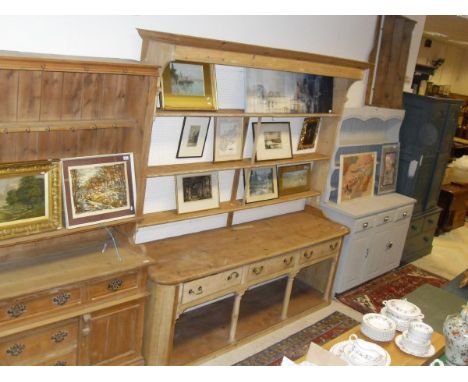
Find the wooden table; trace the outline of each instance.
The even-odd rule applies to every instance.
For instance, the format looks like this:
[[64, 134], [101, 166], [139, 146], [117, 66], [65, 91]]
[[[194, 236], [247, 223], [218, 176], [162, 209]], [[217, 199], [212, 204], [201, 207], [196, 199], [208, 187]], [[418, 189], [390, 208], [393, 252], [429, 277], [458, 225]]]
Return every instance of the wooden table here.
[[[348, 339], [351, 334], [355, 334], [360, 338], [370, 342], [375, 343], [382, 347], [390, 354], [391, 360], [391, 366], [421, 366], [430, 364], [435, 359], [439, 357], [444, 353], [445, 341], [444, 336], [434, 331], [432, 338], [432, 344], [435, 348], [435, 353], [432, 357], [426, 358], [419, 358], [402, 352], [395, 343], [394, 340], [390, 342], [378, 342], [370, 339], [360, 332], [360, 325], [357, 325], [341, 335], [323, 345], [324, 349], [329, 350], [334, 345], [340, 342]], [[305, 360], [305, 356], [297, 360], [296, 363], [300, 363]], [[397, 336], [401, 333], [397, 332]]]

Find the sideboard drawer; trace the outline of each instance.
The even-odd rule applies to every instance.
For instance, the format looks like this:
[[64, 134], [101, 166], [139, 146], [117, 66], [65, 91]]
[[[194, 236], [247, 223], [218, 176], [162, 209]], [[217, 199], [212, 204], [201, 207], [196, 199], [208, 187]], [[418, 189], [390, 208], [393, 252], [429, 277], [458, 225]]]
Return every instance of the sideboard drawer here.
[[335, 252], [339, 249], [340, 243], [340, 239], [333, 239], [335, 240], [328, 241], [324, 243], [317, 244], [313, 246], [304, 249], [300, 251], [299, 264], [304, 264], [314, 260], [321, 257], [329, 255]]
[[238, 285], [241, 283], [242, 267], [241, 267], [224, 272], [196, 280], [184, 283], [182, 290], [182, 298], [181, 303], [183, 304], [202, 298], [206, 296]]
[[249, 265], [248, 269], [247, 280], [250, 281], [263, 278], [265, 276], [281, 272], [282, 271], [286, 271], [293, 267], [295, 264], [296, 259], [299, 254], [300, 253], [295, 251], [290, 253], [266, 260], [260, 261]]
[[107, 297], [125, 291], [138, 288], [138, 272], [132, 272], [134, 273], [123, 274], [111, 277], [102, 281], [93, 284], [87, 287], [88, 295], [91, 300], [94, 300]]
[[395, 216], [395, 211], [393, 210], [389, 210], [391, 211], [386, 211], [376, 215], [375, 219], [376, 223], [377, 226], [390, 223], [394, 220]]
[[408, 238], [418, 235], [422, 232], [424, 220], [423, 218], [418, 218], [411, 221], [410, 224], [408, 231]]
[[37, 315], [51, 312], [81, 303], [81, 293], [80, 288], [64, 288], [50, 291], [46, 294], [30, 296], [26, 296], [21, 298], [13, 299], [0, 302], [0, 323], [27, 318], [33, 317]]
[[436, 214], [432, 214], [426, 217], [425, 217], [422, 230], [425, 232], [426, 231], [434, 230], [436, 228], [438, 221], [439, 212], [434, 213]]
[[42, 361], [34, 365], [37, 366], [76, 366], [77, 364], [77, 354], [76, 350], [67, 353], [59, 356], [55, 356], [45, 361]]
[[74, 321], [46, 327], [29, 331], [16, 336], [0, 340], [0, 365], [28, 365], [28, 359], [35, 357], [46, 358], [48, 354], [59, 352], [71, 347], [76, 347], [77, 341], [78, 322], [75, 319]]
[[413, 206], [411, 205], [403, 207], [402, 207], [397, 210], [395, 220], [398, 221], [406, 219], [411, 218], [412, 214]]
[[354, 232], [359, 232], [368, 230], [374, 227], [374, 216], [369, 216], [364, 218], [356, 220], [354, 224], [353, 231]]

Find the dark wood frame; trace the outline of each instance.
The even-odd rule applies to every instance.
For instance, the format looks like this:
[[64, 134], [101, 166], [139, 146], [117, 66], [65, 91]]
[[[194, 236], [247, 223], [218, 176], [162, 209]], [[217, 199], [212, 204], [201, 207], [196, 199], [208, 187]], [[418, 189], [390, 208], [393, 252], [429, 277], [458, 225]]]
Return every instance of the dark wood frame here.
[[[204, 150], [208, 133], [209, 128], [211, 121], [211, 117], [188, 117], [184, 117], [182, 129], [180, 135], [177, 152], [176, 157], [177, 158], [196, 158], [203, 157]], [[187, 121], [188, 118], [207, 118], [208, 120], [206, 127], [205, 137], [204, 137], [200, 155], [186, 156], [181, 156], [180, 153], [181, 146]]]
[[[257, 142], [257, 147], [254, 147], [255, 151], [255, 161], [264, 161], [282, 159], [286, 159], [293, 157], [292, 142], [291, 135], [290, 121], [284, 122], [263, 122], [263, 121], [259, 124], [263, 131], [259, 132], [258, 140], [255, 139], [255, 135], [258, 128], [257, 126], [258, 122], [253, 122], [252, 125], [254, 144]], [[258, 160], [258, 148], [260, 140], [264, 134], [265, 130], [264, 125], [277, 125], [279, 124], [286, 124], [288, 129], [290, 155], [286, 156], [271, 158], [264, 159]]]
[[[388, 193], [396, 191], [398, 174], [399, 161], [400, 145], [398, 144], [390, 144], [388, 145], [383, 145], [381, 151], [380, 164], [379, 179], [377, 193], [380, 194]], [[382, 185], [385, 166], [385, 154], [395, 152], [395, 169], [393, 183], [389, 185]]]

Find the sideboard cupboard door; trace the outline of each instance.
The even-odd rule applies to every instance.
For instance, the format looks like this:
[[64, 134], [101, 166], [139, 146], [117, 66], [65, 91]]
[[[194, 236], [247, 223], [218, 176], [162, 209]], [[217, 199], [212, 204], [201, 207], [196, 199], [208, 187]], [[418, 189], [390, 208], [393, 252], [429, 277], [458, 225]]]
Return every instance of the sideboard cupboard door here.
[[142, 360], [141, 352], [142, 348], [143, 321], [144, 313], [144, 300], [136, 300], [82, 316], [81, 325], [80, 360], [80, 365], [123, 365], [137, 362]]

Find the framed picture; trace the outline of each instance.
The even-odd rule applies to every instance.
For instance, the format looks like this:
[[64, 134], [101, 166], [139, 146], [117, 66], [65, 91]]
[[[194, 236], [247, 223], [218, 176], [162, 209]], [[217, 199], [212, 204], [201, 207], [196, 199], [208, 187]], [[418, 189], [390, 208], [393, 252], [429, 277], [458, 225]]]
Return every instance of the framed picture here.
[[62, 228], [62, 205], [60, 171], [60, 160], [42, 161], [11, 163], [0, 164], [0, 240], [7, 239], [54, 230]]
[[247, 169], [244, 170], [245, 198], [245, 202], [249, 203], [273, 199], [278, 198], [277, 178], [276, 165], [271, 167], [267, 167]]
[[376, 152], [367, 152], [363, 153], [340, 155], [340, 161], [339, 186], [338, 193], [338, 203], [349, 201], [356, 198], [370, 196], [374, 196], [375, 166], [376, 168]]
[[206, 172], [208, 173], [189, 174], [176, 176], [177, 206], [178, 213], [184, 213], [215, 208], [219, 207], [219, 191], [218, 176], [217, 172]]
[[[292, 158], [292, 151], [290, 125], [289, 122], [263, 122], [260, 124], [253, 122], [253, 131], [254, 139], [256, 139], [256, 160], [258, 161], [280, 159]], [[256, 136], [258, 133], [258, 139]]]
[[320, 118], [311, 117], [304, 120], [299, 139], [297, 150], [313, 149], [315, 146], [316, 139], [318, 135], [319, 124], [320, 122]]
[[393, 145], [386, 145], [382, 147], [380, 169], [378, 192], [380, 194], [394, 192], [396, 189], [397, 178], [399, 158], [399, 144], [395, 144]]
[[192, 62], [184, 62], [176, 61], [170, 63], [164, 70], [162, 78], [162, 82], [161, 105], [163, 109], [170, 110], [216, 110], [217, 106], [214, 71], [212, 65]]
[[236, 160], [241, 160], [243, 152], [243, 118], [216, 118], [215, 129], [214, 152], [214, 161], [216, 162]]
[[245, 108], [246, 112], [265, 113], [329, 113], [332, 111], [333, 99], [333, 78], [309, 74], [276, 71], [259, 69], [246, 68], [246, 104]]
[[310, 163], [306, 164], [302, 164], [286, 166], [278, 166], [278, 182], [279, 194], [280, 196], [303, 192], [310, 191], [311, 187], [311, 170]]
[[64, 197], [65, 201], [65, 215], [67, 228], [71, 228], [116, 220], [134, 216], [136, 200], [134, 170], [132, 153], [124, 153], [108, 155], [72, 158], [64, 159], [62, 163]]
[[210, 117], [184, 117], [182, 131], [180, 136], [178, 150], [176, 156], [178, 158], [187, 158], [202, 157], [207, 136], [207, 134], [210, 122]]

